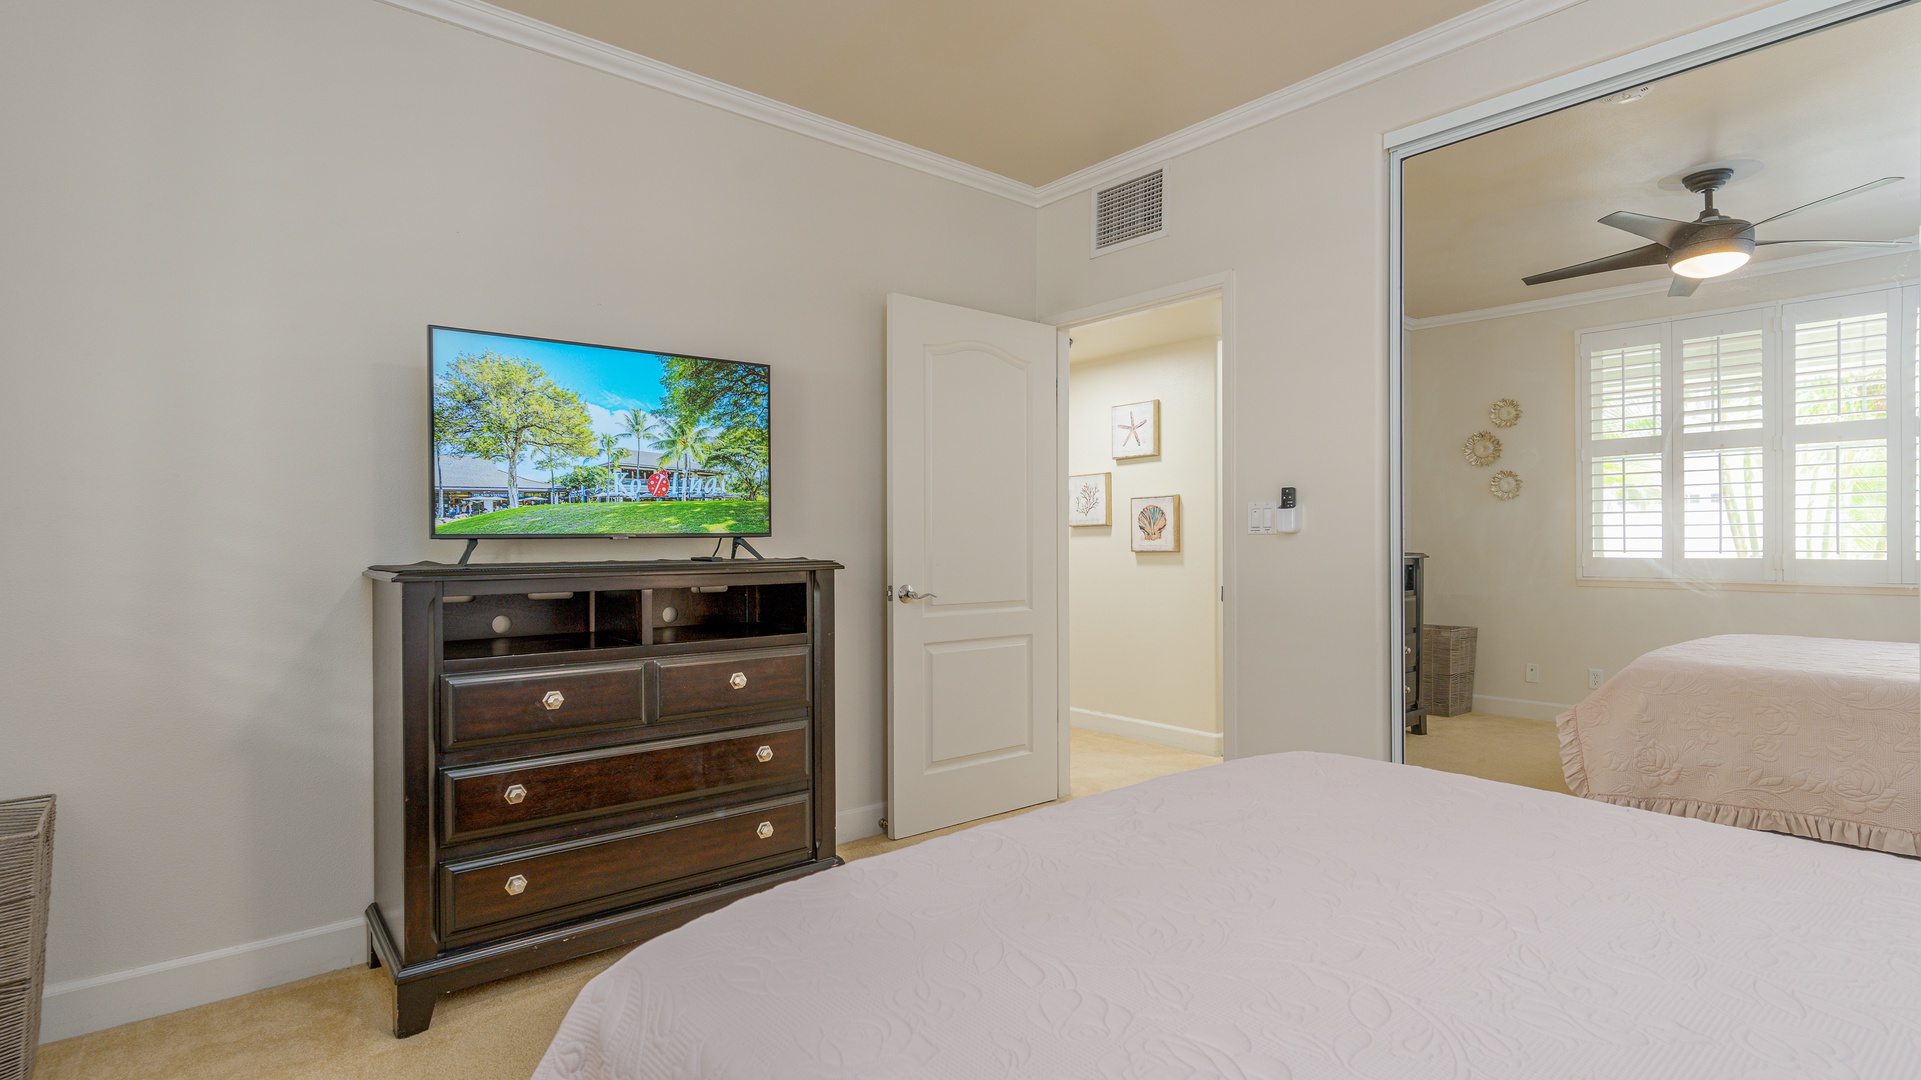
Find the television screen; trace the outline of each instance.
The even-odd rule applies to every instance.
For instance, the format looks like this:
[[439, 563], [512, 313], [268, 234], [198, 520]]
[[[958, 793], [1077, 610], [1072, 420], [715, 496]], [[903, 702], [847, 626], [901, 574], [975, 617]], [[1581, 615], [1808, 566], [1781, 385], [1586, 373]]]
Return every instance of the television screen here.
[[675, 536], [695, 534], [770, 535], [769, 370], [765, 365], [441, 327], [430, 327], [433, 536], [444, 538], [499, 536]]

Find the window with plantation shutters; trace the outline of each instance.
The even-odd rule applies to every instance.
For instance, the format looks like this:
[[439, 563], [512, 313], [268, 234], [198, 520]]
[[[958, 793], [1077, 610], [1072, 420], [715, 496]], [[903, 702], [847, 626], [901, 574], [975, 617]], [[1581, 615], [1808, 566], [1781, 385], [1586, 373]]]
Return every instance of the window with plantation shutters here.
[[1782, 304], [1781, 321], [1790, 412], [1783, 427], [1785, 451], [1792, 472], [1791, 525], [1785, 546], [1786, 578], [1883, 582], [1904, 563], [1893, 543], [1904, 486], [1895, 486], [1906, 457], [1890, 453], [1903, 424], [1891, 423], [1890, 390], [1908, 381], [1894, 382], [1902, 317], [1899, 290], [1881, 290]]
[[1768, 415], [1765, 390], [1771, 352], [1766, 311], [1753, 309], [1679, 320], [1669, 325], [1676, 347], [1680, 404], [1677, 440], [1679, 524], [1676, 553], [1687, 576], [1760, 581], [1765, 579], [1766, 484], [1770, 473], [1765, 453]]
[[1921, 323], [1916, 286], [1861, 291], [1579, 334], [1582, 576], [1872, 585], [1916, 583], [1921, 563]]
[[1662, 557], [1665, 527], [1665, 477], [1661, 451], [1665, 424], [1664, 375], [1667, 353], [1662, 335], [1642, 327], [1588, 336], [1583, 341], [1584, 424], [1582, 428], [1585, 493], [1590, 512], [1585, 533], [1584, 561], [1595, 568], [1597, 576], [1639, 576]]

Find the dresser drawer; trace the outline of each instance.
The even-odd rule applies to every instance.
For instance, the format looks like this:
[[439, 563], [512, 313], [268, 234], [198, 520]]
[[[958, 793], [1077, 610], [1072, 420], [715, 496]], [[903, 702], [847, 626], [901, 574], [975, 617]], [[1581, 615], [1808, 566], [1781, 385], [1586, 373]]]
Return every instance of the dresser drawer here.
[[440, 729], [442, 745], [450, 748], [508, 738], [520, 738], [605, 725], [642, 722], [644, 661], [556, 669], [519, 670], [510, 672], [447, 675], [442, 678]]
[[626, 895], [684, 878], [787, 854], [797, 860], [812, 854], [806, 796], [781, 804], [737, 809], [680, 823], [670, 823], [470, 862], [443, 865], [440, 871], [446, 932], [451, 935], [564, 908], [579, 907], [575, 915], [621, 904]]
[[807, 732], [803, 722], [780, 730], [644, 744], [543, 758], [442, 770], [443, 839], [449, 843], [501, 829], [529, 827], [569, 817], [606, 812], [687, 796], [805, 780], [808, 774]]
[[656, 716], [661, 720], [680, 719], [722, 712], [807, 704], [808, 698], [808, 656], [805, 648], [794, 648], [684, 657], [658, 661]]

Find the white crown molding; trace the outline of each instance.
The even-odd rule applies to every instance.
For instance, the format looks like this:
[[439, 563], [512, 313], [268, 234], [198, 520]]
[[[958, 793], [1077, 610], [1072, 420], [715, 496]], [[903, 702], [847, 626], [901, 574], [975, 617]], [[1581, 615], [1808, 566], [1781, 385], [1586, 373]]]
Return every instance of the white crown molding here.
[[1226, 138], [1585, 2], [1581, 0], [1496, 0], [1277, 91], [1035, 189], [1036, 205], [1045, 205], [1094, 189], [1163, 161]]
[[[1407, 330], [1415, 331], [1518, 316], [1553, 310], [1585, 306], [1640, 296], [1664, 294], [1671, 283], [1664, 278], [1659, 280], [1588, 290], [1537, 300], [1421, 318], [1405, 318], [1402, 323]], [[1742, 277], [1763, 276], [1870, 259], [1896, 257], [1913, 254], [1916, 248], [1910, 247], [1903, 250], [1847, 249], [1765, 261], [1740, 272]]]
[[751, 119], [1027, 205], [1038, 205], [1031, 185], [741, 89], [478, 0], [380, 0], [393, 6]]
[[380, 2], [796, 133], [1034, 207], [1041, 207], [1146, 169], [1159, 162], [1183, 154], [1584, 2], [1580, 0], [1497, 0], [1268, 95], [1047, 184], [1037, 187], [702, 76], [479, 0], [380, 0]]

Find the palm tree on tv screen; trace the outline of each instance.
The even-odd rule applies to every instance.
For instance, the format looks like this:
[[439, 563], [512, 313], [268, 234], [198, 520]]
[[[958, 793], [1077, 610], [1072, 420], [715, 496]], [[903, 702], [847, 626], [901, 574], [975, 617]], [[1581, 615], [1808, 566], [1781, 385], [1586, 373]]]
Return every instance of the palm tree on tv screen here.
[[536, 466], [546, 471], [549, 481], [549, 503], [557, 503], [559, 489], [556, 484], [556, 478], [560, 469], [571, 465], [574, 456], [568, 452], [568, 447], [543, 445], [537, 447], [533, 461]]
[[607, 475], [615, 481], [620, 480], [618, 448], [621, 436], [614, 433], [599, 433], [598, 438], [599, 458], [606, 462]]
[[622, 433], [634, 439], [636, 457], [634, 462], [638, 468], [642, 463], [640, 457], [645, 449], [644, 441], [654, 439], [663, 427], [659, 419], [642, 409], [630, 409], [621, 419]]
[[718, 430], [703, 424], [701, 416], [683, 413], [664, 419], [651, 445], [663, 454], [663, 461], [671, 462], [679, 468], [690, 470], [705, 465], [715, 446]]

